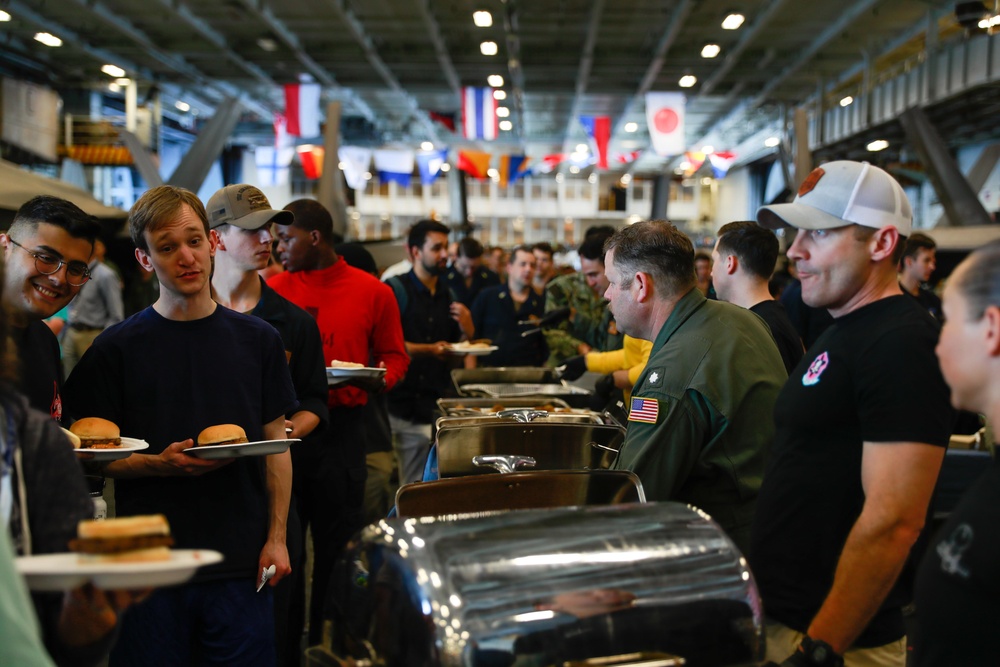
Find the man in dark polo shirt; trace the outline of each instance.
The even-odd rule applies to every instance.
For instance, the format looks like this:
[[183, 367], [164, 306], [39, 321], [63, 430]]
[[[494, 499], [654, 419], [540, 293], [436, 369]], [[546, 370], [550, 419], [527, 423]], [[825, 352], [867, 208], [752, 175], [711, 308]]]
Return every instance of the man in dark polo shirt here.
[[388, 395], [388, 401], [394, 446], [399, 464], [400, 484], [420, 481], [430, 443], [432, 422], [437, 399], [451, 391], [450, 369], [456, 357], [449, 344], [473, 337], [472, 321], [468, 309], [454, 298], [447, 284], [441, 277], [446, 270], [449, 228], [434, 220], [421, 220], [410, 228], [407, 241], [407, 252], [414, 268], [407, 274], [390, 278], [387, 282], [393, 290], [400, 308], [406, 350], [411, 360], [406, 376]]
[[476, 296], [485, 288], [495, 286], [500, 284], [499, 276], [484, 265], [484, 246], [477, 240], [470, 237], [465, 237], [458, 242], [457, 255], [452, 267], [444, 275], [444, 280], [458, 301], [470, 308]]
[[781, 390], [775, 409], [775, 439], [759, 496], [749, 557], [767, 615], [767, 659], [786, 665], [906, 665], [906, 642], [901, 609], [908, 602], [907, 587], [896, 581], [922, 529], [954, 420], [948, 392], [934, 355], [939, 329], [932, 317], [898, 287], [896, 268], [904, 237], [911, 232], [912, 212], [903, 189], [887, 172], [866, 163], [839, 160], [822, 165], [806, 177], [793, 203], [762, 207], [756, 218], [767, 228], [789, 226], [799, 229], [787, 255], [798, 267], [805, 304], [828, 310], [835, 320], [810, 347]]

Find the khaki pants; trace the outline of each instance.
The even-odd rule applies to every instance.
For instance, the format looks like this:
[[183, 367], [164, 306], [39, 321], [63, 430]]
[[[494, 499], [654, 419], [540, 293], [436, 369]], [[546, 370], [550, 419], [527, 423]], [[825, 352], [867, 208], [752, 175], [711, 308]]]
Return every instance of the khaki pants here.
[[[906, 667], [906, 637], [879, 647], [850, 649], [844, 655], [845, 667]], [[766, 619], [767, 651], [765, 661], [772, 661], [779, 664], [792, 654], [800, 644], [805, 635], [771, 619]]]

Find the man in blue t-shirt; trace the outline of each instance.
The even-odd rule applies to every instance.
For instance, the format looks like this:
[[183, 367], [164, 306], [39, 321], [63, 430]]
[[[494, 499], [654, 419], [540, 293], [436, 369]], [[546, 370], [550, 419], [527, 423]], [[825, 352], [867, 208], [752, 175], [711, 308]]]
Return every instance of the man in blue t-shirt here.
[[296, 408], [296, 399], [281, 339], [275, 329], [259, 319], [221, 307], [210, 296], [210, 272], [216, 244], [209, 232], [206, 210], [192, 192], [165, 185], [146, 192], [130, 210], [129, 225], [137, 259], [144, 270], [155, 272], [161, 289], [156, 303], [102, 333], [78, 364], [65, 389], [75, 417], [98, 416], [117, 422], [123, 435], [145, 439], [150, 449], [104, 465], [104, 474], [115, 479], [118, 515], [162, 513], [168, 517], [177, 548], [209, 548], [223, 552], [224, 562], [200, 570], [191, 584], [159, 590], [126, 617], [110, 665], [194, 665], [196, 656], [206, 662], [237, 664], [273, 664], [275, 655], [271, 589], [256, 593], [262, 569], [275, 565], [271, 587], [291, 572], [285, 532], [291, 485], [291, 454], [206, 461], [187, 452], [202, 429], [216, 424], [233, 423], [243, 427], [250, 441], [285, 439], [285, 415]]

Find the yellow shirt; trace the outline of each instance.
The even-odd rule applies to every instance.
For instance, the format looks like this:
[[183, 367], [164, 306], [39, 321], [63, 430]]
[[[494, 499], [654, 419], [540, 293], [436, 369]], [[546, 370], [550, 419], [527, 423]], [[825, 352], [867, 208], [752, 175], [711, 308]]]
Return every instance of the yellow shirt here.
[[[652, 342], [625, 335], [623, 349], [606, 352], [591, 352], [586, 355], [586, 363], [588, 371], [606, 374], [619, 370], [628, 369], [628, 377], [630, 385], [634, 385], [645, 367], [652, 348]], [[631, 389], [626, 389], [624, 393], [627, 406], [631, 393]]]

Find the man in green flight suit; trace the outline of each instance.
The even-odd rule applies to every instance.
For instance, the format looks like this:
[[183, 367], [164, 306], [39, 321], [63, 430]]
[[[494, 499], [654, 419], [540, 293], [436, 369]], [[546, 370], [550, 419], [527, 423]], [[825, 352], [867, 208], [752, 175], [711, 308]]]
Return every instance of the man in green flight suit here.
[[707, 300], [696, 288], [692, 242], [667, 221], [646, 221], [620, 229], [607, 241], [605, 267], [609, 285], [606, 294], [620, 330], [631, 336], [654, 342], [650, 357], [632, 392], [625, 442], [614, 467], [633, 471], [640, 477], [648, 500], [685, 502], [704, 510], [724, 529], [741, 550], [746, 550], [757, 496], [763, 474], [766, 455], [774, 433], [773, 407], [786, 377], [778, 350], [764, 321], [748, 311], [727, 303]]

